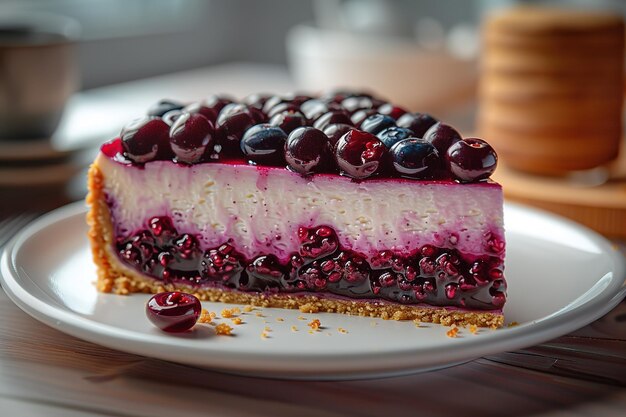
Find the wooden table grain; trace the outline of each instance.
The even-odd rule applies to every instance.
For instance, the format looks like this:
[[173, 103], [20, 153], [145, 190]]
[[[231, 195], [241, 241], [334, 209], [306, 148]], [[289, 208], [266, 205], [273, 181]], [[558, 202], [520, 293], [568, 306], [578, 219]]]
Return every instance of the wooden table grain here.
[[[382, 416], [501, 416], [623, 416], [626, 409], [626, 383], [602, 382], [558, 375], [548, 369], [544, 372], [529, 369], [522, 363], [517, 366], [506, 364], [506, 354], [476, 360], [463, 365], [431, 372], [402, 377], [357, 381], [323, 382], [275, 380], [236, 376], [116, 351], [66, 335], [33, 319], [16, 307], [4, 293], [0, 293], [0, 408], [0, 415], [26, 416], [145, 416], [166, 415], [205, 416]], [[626, 352], [623, 348], [606, 356], [607, 364], [613, 362], [612, 368], [626, 369]], [[593, 324], [590, 328], [598, 339], [614, 340], [615, 335], [607, 333], [601, 339]], [[622, 328], [626, 310], [622, 302], [620, 309]], [[577, 360], [574, 353], [568, 360]]]

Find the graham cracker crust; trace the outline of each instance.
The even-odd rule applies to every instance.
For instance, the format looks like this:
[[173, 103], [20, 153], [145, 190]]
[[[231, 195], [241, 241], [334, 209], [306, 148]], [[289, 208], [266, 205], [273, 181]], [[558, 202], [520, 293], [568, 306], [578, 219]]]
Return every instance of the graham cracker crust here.
[[97, 287], [98, 291], [123, 295], [134, 293], [154, 293], [177, 290], [191, 293], [203, 301], [245, 304], [263, 307], [294, 309], [309, 313], [326, 312], [396, 320], [412, 320], [427, 323], [434, 323], [449, 326], [471, 326], [497, 328], [503, 326], [504, 318], [501, 313], [489, 312], [472, 312], [440, 307], [400, 305], [367, 300], [326, 299], [315, 295], [275, 294], [244, 292], [207, 287], [201, 288], [177, 284], [166, 284], [145, 276], [126, 266], [119, 260], [114, 250], [114, 236], [110, 216], [103, 189], [103, 175], [95, 162], [90, 168], [88, 175], [88, 194], [85, 202], [91, 207], [87, 214], [88, 232], [93, 258], [97, 268]]

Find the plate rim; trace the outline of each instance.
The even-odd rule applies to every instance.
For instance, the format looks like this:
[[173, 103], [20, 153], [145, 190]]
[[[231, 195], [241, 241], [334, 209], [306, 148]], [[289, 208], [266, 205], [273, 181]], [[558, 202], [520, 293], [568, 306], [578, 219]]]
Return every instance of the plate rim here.
[[[557, 215], [519, 204], [506, 202], [505, 207], [543, 216], [584, 233], [603, 249], [603, 253], [611, 259], [613, 266], [612, 270], [596, 280], [594, 285], [566, 306], [543, 317], [512, 327], [499, 329], [474, 339], [463, 339], [460, 349], [455, 342], [436, 347], [438, 360], [422, 363], [419, 359], [421, 353], [428, 353], [436, 348], [420, 349], [409, 347], [391, 351], [394, 360], [385, 360], [378, 352], [360, 353], [346, 363], [344, 358], [331, 353], [305, 354], [311, 364], [301, 360], [303, 355], [295, 353], [286, 356], [281, 352], [257, 352], [253, 355], [202, 346], [165, 343], [161, 335], [152, 337], [115, 326], [99, 322], [80, 315], [56, 303], [47, 303], [20, 285], [20, 273], [15, 259], [22, 245], [33, 235], [58, 222], [86, 214], [87, 207], [82, 200], [54, 210], [40, 217], [21, 230], [6, 246], [0, 259], [0, 279], [3, 288], [11, 300], [26, 313], [43, 323], [75, 337], [115, 349], [145, 356], [208, 367], [229, 372], [250, 373], [263, 376], [316, 379], [366, 377], [401, 374], [442, 367], [513, 349], [518, 349], [544, 342], [556, 336], [550, 331], [557, 327], [559, 335], [566, 334], [596, 320], [616, 306], [626, 295], [626, 261], [607, 239], [586, 227]], [[161, 346], [174, 346], [184, 354], [191, 353], [195, 357], [181, 360], [181, 354], [155, 354], [153, 349], [147, 353], [142, 347], [151, 343]], [[220, 352], [220, 363], [216, 364], [212, 361], [199, 361], [196, 355]], [[602, 282], [609, 280], [608, 284], [589, 300], [580, 301]], [[265, 361], [270, 361], [279, 357], [283, 361], [281, 366], [258, 366]], [[320, 367], [319, 361], [327, 361], [332, 366]], [[366, 361], [371, 365], [364, 370], [362, 364]], [[332, 367], [341, 362], [341, 371]], [[251, 367], [251, 362], [258, 364]]]

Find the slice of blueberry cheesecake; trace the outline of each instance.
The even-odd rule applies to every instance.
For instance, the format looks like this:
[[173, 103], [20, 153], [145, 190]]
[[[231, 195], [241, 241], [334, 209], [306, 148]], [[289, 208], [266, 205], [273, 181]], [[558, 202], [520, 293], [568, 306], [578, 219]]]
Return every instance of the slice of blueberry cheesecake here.
[[498, 328], [503, 322], [502, 309], [505, 303], [503, 201], [501, 186], [489, 179], [497, 164], [497, 155], [484, 140], [461, 137], [455, 129], [425, 114], [411, 113], [364, 93], [334, 92], [319, 96], [292, 95], [288, 96], [252, 95], [239, 102], [215, 95], [201, 102], [188, 104], [163, 100], [150, 109], [148, 115], [125, 126], [119, 137], [103, 145], [89, 172], [89, 236], [98, 270], [98, 290], [122, 294], [182, 289], [206, 300], [407, 320]]

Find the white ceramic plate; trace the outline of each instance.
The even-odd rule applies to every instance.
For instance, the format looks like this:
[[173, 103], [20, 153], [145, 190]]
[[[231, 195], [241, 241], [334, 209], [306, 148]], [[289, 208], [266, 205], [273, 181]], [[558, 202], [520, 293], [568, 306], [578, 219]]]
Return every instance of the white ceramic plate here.
[[[304, 379], [333, 379], [399, 375], [449, 366], [482, 356], [530, 346], [570, 332], [595, 320], [610, 310], [626, 295], [624, 259], [614, 246], [598, 235], [574, 223], [540, 212], [519, 206], [507, 205], [505, 211], [508, 244], [506, 270], [509, 287], [509, 297], [505, 311], [506, 323], [516, 321], [518, 325], [497, 330], [480, 330], [476, 335], [463, 328], [455, 339], [446, 336], [449, 328], [437, 325], [416, 326], [411, 322], [399, 322], [331, 314], [301, 314], [298, 310], [260, 309], [241, 315], [245, 324], [233, 325], [229, 319], [218, 319], [234, 326], [234, 337], [216, 336], [211, 325], [197, 325], [191, 332], [177, 336], [161, 332], [150, 324], [143, 311], [149, 295], [138, 294], [125, 297], [97, 293], [93, 284], [95, 273], [86, 236], [85, 207], [74, 204], [55, 211], [37, 220], [22, 231], [6, 248], [1, 261], [2, 286], [17, 305], [35, 318], [68, 334], [119, 350], [234, 373]], [[322, 331], [310, 333], [307, 325], [313, 318], [319, 318], [323, 327]], [[203, 303], [204, 308], [219, 313], [227, 304]], [[268, 338], [260, 337], [266, 326]]]

